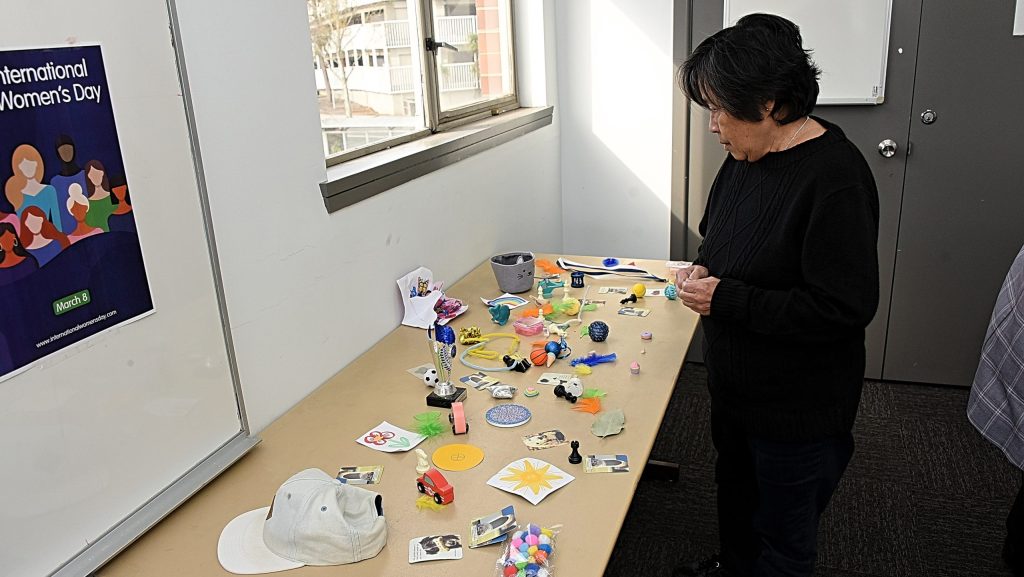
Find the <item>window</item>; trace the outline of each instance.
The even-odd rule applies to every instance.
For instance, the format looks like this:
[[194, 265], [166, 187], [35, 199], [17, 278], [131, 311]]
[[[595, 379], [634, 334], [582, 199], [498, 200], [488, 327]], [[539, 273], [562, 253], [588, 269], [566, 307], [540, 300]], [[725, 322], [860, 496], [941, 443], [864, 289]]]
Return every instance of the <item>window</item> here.
[[334, 164], [444, 130], [448, 125], [518, 107], [515, 90], [510, 0], [307, 0], [317, 93], [319, 100], [324, 151], [328, 164]]

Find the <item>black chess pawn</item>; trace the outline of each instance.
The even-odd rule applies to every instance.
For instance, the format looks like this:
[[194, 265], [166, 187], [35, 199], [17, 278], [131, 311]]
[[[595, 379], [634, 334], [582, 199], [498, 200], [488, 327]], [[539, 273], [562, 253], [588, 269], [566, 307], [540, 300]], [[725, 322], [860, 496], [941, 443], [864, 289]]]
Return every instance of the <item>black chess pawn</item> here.
[[639, 302], [638, 301], [637, 294], [633, 293], [621, 300], [620, 299], [620, 304], [633, 303]]
[[570, 464], [578, 464], [582, 462], [582, 457], [578, 451], [579, 445], [579, 441], [573, 440], [570, 444], [572, 451], [569, 456], [568, 460]]
[[579, 398], [571, 393], [567, 392], [565, 386], [561, 384], [555, 386], [553, 392], [558, 397], [564, 398], [571, 403], [575, 404]]

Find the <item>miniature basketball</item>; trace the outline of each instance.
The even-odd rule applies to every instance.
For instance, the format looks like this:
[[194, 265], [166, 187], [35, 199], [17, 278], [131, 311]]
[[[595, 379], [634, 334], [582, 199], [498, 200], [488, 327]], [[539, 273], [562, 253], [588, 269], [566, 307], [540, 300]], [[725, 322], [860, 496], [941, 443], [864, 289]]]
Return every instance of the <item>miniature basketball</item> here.
[[534, 365], [541, 366], [547, 363], [547, 355], [546, 351], [542, 348], [536, 348], [531, 351], [530, 356], [530, 360]]

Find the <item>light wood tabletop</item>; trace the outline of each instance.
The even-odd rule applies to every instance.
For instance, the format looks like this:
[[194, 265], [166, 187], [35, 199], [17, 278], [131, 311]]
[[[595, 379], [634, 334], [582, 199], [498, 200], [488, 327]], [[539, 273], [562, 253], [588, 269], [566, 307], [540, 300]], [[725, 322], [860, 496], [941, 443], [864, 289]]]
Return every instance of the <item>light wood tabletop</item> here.
[[[417, 509], [415, 452], [377, 453], [354, 441], [383, 420], [407, 429], [414, 428], [414, 415], [430, 410], [440, 410], [445, 424], [449, 410], [426, 407], [425, 399], [430, 389], [406, 370], [430, 362], [426, 330], [400, 326], [261, 432], [262, 443], [96, 573], [99, 577], [230, 576], [217, 562], [217, 541], [223, 527], [238, 514], [269, 505], [279, 485], [296, 472], [315, 466], [333, 475], [341, 465], [384, 465], [381, 483], [362, 486], [381, 494], [389, 531], [387, 547], [375, 558], [350, 565], [300, 568], [284, 573], [293, 577], [337, 576], [480, 576], [493, 576], [501, 545], [468, 549], [470, 520], [513, 504], [519, 524], [561, 525], [551, 562], [556, 575], [602, 576], [664, 415], [699, 317], [676, 300], [647, 295], [634, 306], [651, 310], [646, 318], [617, 315], [623, 294], [599, 293], [599, 287], [630, 287], [641, 281], [648, 289], [664, 288], [665, 283], [614, 276], [585, 278], [587, 288], [571, 288], [570, 296], [606, 303], [582, 315], [582, 325], [601, 319], [611, 328], [606, 342], [595, 343], [580, 334], [580, 324], [570, 324], [566, 338], [573, 354], [549, 368], [532, 367], [526, 373], [492, 372], [487, 374], [519, 388], [513, 401], [492, 398], [488, 392], [469, 388], [465, 406], [470, 428], [467, 435], [444, 434], [419, 445], [429, 455], [445, 444], [464, 443], [480, 446], [485, 456], [479, 465], [463, 472], [443, 472], [455, 489], [455, 502], [438, 511]], [[535, 384], [543, 372], [572, 373], [569, 360], [591, 352], [617, 354], [617, 362], [594, 366], [592, 375], [582, 377], [584, 387], [604, 390], [603, 410], [623, 409], [626, 422], [622, 433], [600, 439], [590, 432], [596, 415], [573, 410], [573, 405], [553, 394], [552, 387]], [[487, 485], [486, 480], [512, 462], [525, 456], [546, 461], [573, 475], [576, 479], [534, 506], [521, 497]], [[481, 299], [501, 295], [488, 261], [483, 263], [444, 292], [469, 304], [469, 310], [449, 323], [455, 329], [476, 325], [484, 332], [513, 332], [511, 319], [506, 326], [495, 325]], [[586, 474], [582, 465], [568, 464], [569, 445], [537, 451], [528, 450], [521, 437], [550, 429], [560, 429], [568, 439], [580, 440], [580, 454], [627, 454], [631, 471], [626, 473]], [[464, 559], [408, 564], [408, 544], [414, 537], [454, 533], [462, 536]], [[510, 401], [529, 407], [533, 419], [514, 429], [493, 427], [484, 420], [486, 409]], [[668, 279], [664, 260], [624, 260]], [[477, 372], [455, 361], [452, 381], [456, 379]], [[519, 353], [528, 357], [531, 342], [545, 337], [521, 337]], [[512, 341], [504, 337], [487, 346], [503, 354]], [[575, 261], [599, 265], [600, 257], [566, 256]], [[540, 390], [540, 396], [528, 398], [522, 393], [531, 384]], [[477, 365], [500, 367], [503, 362], [477, 359]], [[639, 362], [640, 374], [631, 374], [630, 363]], [[649, 341], [640, 338], [645, 330], [654, 335]], [[557, 255], [536, 255], [554, 261]], [[561, 288], [551, 298], [561, 299]]]

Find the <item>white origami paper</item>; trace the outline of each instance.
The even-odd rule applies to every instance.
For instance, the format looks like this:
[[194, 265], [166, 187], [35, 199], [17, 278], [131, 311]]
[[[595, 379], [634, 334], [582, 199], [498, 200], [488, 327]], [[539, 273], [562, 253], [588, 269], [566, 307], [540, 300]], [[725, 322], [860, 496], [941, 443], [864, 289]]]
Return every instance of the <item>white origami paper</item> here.
[[435, 305], [443, 296], [443, 291], [435, 290], [432, 271], [424, 267], [420, 267], [397, 280], [405, 309], [402, 325], [426, 329], [431, 326], [437, 319], [437, 314], [434, 310]]

